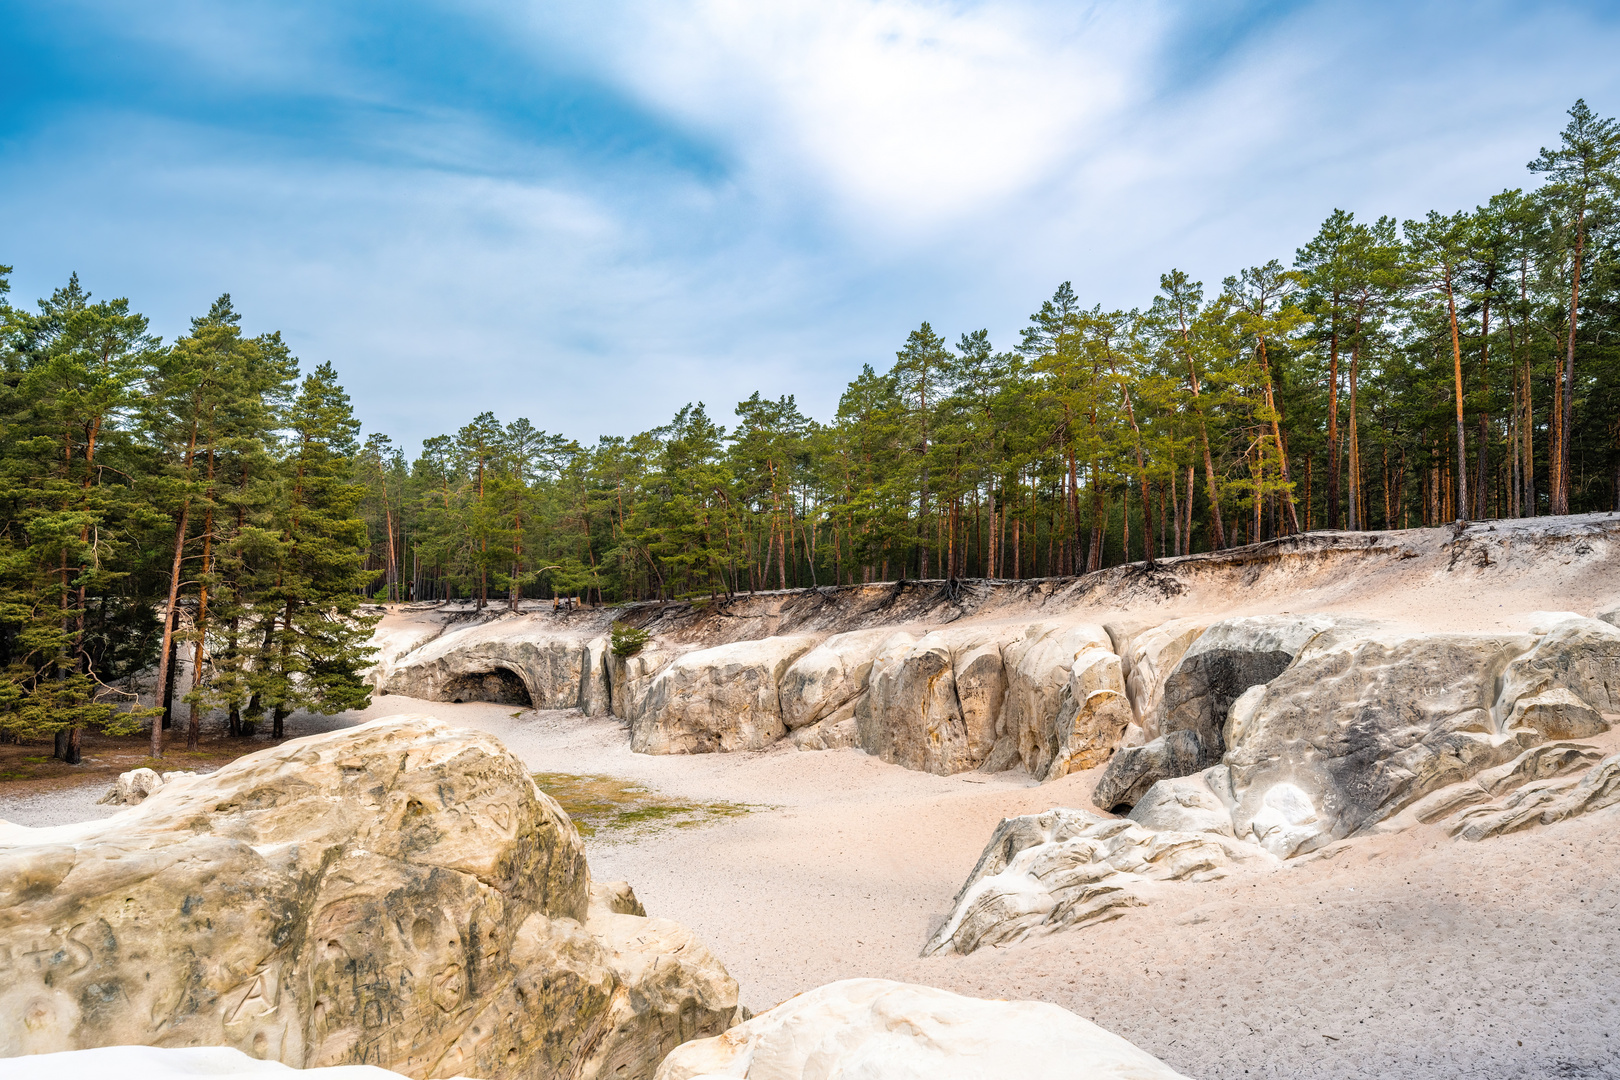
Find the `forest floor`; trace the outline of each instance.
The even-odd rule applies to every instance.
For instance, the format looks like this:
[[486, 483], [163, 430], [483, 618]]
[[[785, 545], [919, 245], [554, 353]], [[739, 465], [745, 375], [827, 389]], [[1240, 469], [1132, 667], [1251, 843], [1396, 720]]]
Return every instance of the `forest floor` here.
[[145, 766], [159, 771], [208, 770], [269, 745], [268, 737], [230, 738], [215, 734], [201, 737], [197, 751], [185, 750], [183, 732], [179, 733], [178, 746], [170, 745], [163, 758], [151, 758], [149, 737], [145, 734], [118, 737], [87, 733], [83, 736], [80, 765], [69, 765], [53, 756], [53, 741], [49, 739], [12, 744], [0, 744], [0, 800], [100, 783], [110, 787], [120, 773]]
[[[905, 770], [852, 750], [800, 753], [785, 743], [765, 752], [661, 757], [632, 754], [621, 722], [567, 711], [514, 711], [510, 706], [425, 702], [389, 695], [362, 714], [293, 717], [289, 733], [308, 734], [400, 712], [426, 713], [495, 734], [587, 821], [587, 854], [595, 879], [629, 879], [649, 912], [691, 925], [740, 982], [745, 1003], [757, 1011], [831, 980], [868, 975], [924, 983], [986, 998], [1038, 998], [1102, 1023], [1193, 1078], [1492, 1078], [1496, 1080], [1620, 1078], [1620, 889], [1620, 808], [1476, 844], [1453, 841], [1435, 826], [1354, 840], [1272, 869], [1236, 871], [1224, 880], [1168, 886], [1154, 902], [1110, 923], [962, 956], [917, 956], [1001, 817], [1061, 806], [1088, 807], [1096, 770], [1039, 786], [1020, 772], [942, 777]], [[28, 799], [16, 783], [0, 784], [0, 818], [36, 826], [104, 816], [99, 781]], [[681, 807], [679, 812], [634, 816], [647, 807]]]
[[[210, 726], [204, 732], [195, 751], [186, 750], [184, 729], [170, 729], [164, 757], [151, 757], [149, 735], [110, 736], [87, 732], [82, 739], [80, 765], [69, 765], [53, 756], [53, 740], [0, 743], [0, 818], [30, 825], [56, 822], [54, 816], [88, 804], [97, 812], [81, 814], [82, 818], [113, 813], [118, 807], [96, 805], [94, 801], [111, 789], [120, 773], [144, 767], [159, 771], [211, 771], [239, 757], [273, 745], [269, 735], [260, 734], [250, 738], [229, 738]], [[333, 718], [298, 714], [287, 719], [288, 738], [330, 729]]]

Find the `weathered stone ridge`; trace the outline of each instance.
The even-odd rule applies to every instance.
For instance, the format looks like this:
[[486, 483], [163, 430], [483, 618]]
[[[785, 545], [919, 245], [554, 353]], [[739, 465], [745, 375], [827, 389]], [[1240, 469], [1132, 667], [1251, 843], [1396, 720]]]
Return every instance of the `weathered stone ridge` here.
[[[1262, 591], [1347, 591], [1356, 579], [1398, 570], [1405, 581], [1420, 569], [1435, 583], [1530, 574], [1545, 550], [1567, 551], [1572, 574], [1598, 571], [1615, 538], [1615, 522], [1495, 523], [1462, 529], [1294, 537], [1242, 549], [1040, 582], [902, 582], [554, 613], [452, 613], [439, 634], [397, 628], [379, 637], [383, 653], [373, 677], [383, 691], [430, 698], [475, 699], [612, 714], [629, 725], [633, 749], [651, 754], [761, 750], [786, 737], [805, 751], [853, 746], [904, 767], [941, 774], [1020, 767], [1041, 781], [1109, 764], [1096, 788], [1099, 807], [1129, 809], [1157, 783], [1225, 763], [1248, 731], [1250, 748], [1281, 737], [1277, 709], [1303, 654], [1405, 634], [1396, 650], [1422, 650], [1425, 636], [1342, 615], [1287, 614], [1164, 617], [1154, 608], [1212, 589], [1226, 605]], [[1575, 631], [1551, 617], [1534, 650], [1491, 670], [1503, 685], [1490, 704], [1492, 732], [1538, 732], [1543, 739], [1576, 738], [1604, 729], [1620, 708], [1612, 644], [1591, 628]], [[1363, 717], [1351, 751], [1314, 751], [1296, 762], [1309, 773], [1324, 756], [1342, 759], [1334, 796], [1310, 777], [1295, 785], [1318, 821], [1356, 829], [1339, 805], [1357, 785], [1395, 785], [1418, 797], [1448, 776], [1489, 767], [1536, 741], [1525, 733], [1485, 754], [1463, 728], [1416, 738], [1441, 756], [1456, 748], [1469, 758], [1457, 768], [1404, 782], [1405, 758], [1376, 775], [1348, 761], [1408, 752], [1423, 757], [1404, 735], [1371, 736], [1388, 724], [1369, 706], [1324, 706], [1342, 729], [1347, 708]], [[1424, 661], [1377, 655], [1369, 644], [1350, 663], [1394, 666], [1380, 678], [1392, 686], [1421, 675]], [[614, 619], [649, 631], [650, 640], [634, 655], [614, 655], [607, 632]], [[1412, 799], [1391, 789], [1369, 813], [1384, 816]], [[1254, 762], [1233, 758], [1239, 792], [1254, 784]], [[1301, 734], [1279, 760], [1286, 773], [1310, 739]], [[1104, 601], [1124, 614], [1098, 611]]]
[[[1524, 634], [1419, 633], [1342, 620], [1246, 619], [1214, 624], [1185, 651], [1163, 697], [1165, 735], [1115, 754], [1092, 794], [1099, 809], [1130, 812], [1126, 821], [1065, 808], [1003, 821], [925, 951], [967, 951], [1040, 932], [1104, 922], [1149, 899], [1146, 883], [1223, 873], [1231, 862], [1300, 856], [1359, 833], [1440, 822], [1454, 835], [1473, 841], [1590, 812], [1620, 803], [1620, 758], [1573, 740], [1601, 735], [1620, 717], [1613, 688], [1620, 685], [1620, 628], [1570, 613], [1549, 613]], [[1204, 749], [1224, 701], [1221, 763], [1205, 767]], [[1240, 690], [1248, 676], [1265, 680]]]
[[571, 822], [495, 739], [420, 717], [394, 717], [335, 733], [296, 740], [237, 760], [211, 775], [172, 779], [139, 805], [102, 820], [41, 830], [0, 824], [0, 1057], [117, 1044], [224, 1046], [302, 1067], [351, 1063], [381, 1065], [414, 1077], [645, 1077], [678, 1041], [722, 1031], [737, 1017], [737, 987], [691, 933], [671, 922], [622, 914], [608, 889], [593, 909], [583, 846]]

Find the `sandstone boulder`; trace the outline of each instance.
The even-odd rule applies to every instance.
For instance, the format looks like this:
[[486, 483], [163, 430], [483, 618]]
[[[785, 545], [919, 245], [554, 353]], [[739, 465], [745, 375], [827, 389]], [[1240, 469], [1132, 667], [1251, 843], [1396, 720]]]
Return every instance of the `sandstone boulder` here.
[[1201, 744], [1195, 731], [1176, 731], [1159, 737], [1143, 745], [1120, 749], [1109, 759], [1108, 766], [1093, 791], [1093, 804], [1112, 813], [1133, 806], [1160, 780], [1190, 775], [1200, 770]]
[[1580, 776], [1540, 780], [1525, 784], [1498, 801], [1464, 810], [1451, 826], [1452, 834], [1466, 840], [1476, 841], [1538, 825], [1549, 825], [1566, 818], [1595, 811], [1620, 803], [1620, 755], [1612, 755], [1593, 766]]
[[1002, 820], [955, 900], [949, 917], [924, 947], [924, 956], [941, 952], [969, 953], [982, 946], [1009, 944], [1036, 933], [1095, 924], [1122, 916], [1127, 908], [1145, 904], [1151, 882], [1212, 877], [1233, 860], [1264, 857], [1258, 850], [1210, 833], [1151, 831], [1131, 821], [1104, 817], [1084, 811], [1058, 808], [1041, 813]]
[[1267, 686], [1241, 724], [1242, 732], [1226, 756], [1239, 802], [1233, 816], [1237, 837], [1258, 839], [1262, 826], [1276, 833], [1273, 843], [1301, 852], [1385, 819], [1430, 792], [1510, 760], [1544, 737], [1530, 728], [1510, 729], [1498, 721], [1497, 685], [1511, 661], [1531, 651], [1536, 640], [1526, 635], [1410, 634], [1389, 632], [1371, 638], [1321, 641]]
[[1164, 680], [1157, 730], [1162, 733], [1191, 730], [1199, 740], [1198, 770], [1219, 763], [1226, 749], [1223, 732], [1231, 705], [1250, 687], [1267, 684], [1283, 672], [1306, 645], [1325, 633], [1334, 639], [1371, 628], [1367, 622], [1323, 616], [1273, 615], [1227, 619], [1213, 624], [1191, 644]]
[[1442, 788], [1421, 799], [1401, 815], [1421, 823], [1433, 823], [1458, 811], [1505, 794], [1527, 784], [1587, 770], [1601, 760], [1603, 754], [1589, 746], [1567, 742], [1553, 742], [1534, 747], [1506, 764], [1482, 771], [1468, 780]]
[[208, 775], [183, 778], [109, 818], [40, 830], [0, 823], [0, 956], [11, 958], [0, 994], [0, 1057], [119, 1044], [228, 1046], [299, 1067], [373, 1063], [417, 1077], [469, 1074], [489, 1078], [648, 1077], [662, 1052], [684, 1038], [718, 1033], [737, 1018], [736, 987], [712, 957], [680, 926], [592, 907], [583, 847], [574, 826], [497, 740], [408, 715], [289, 742], [239, 759]]
[[796, 997], [722, 1035], [680, 1046], [660, 1067], [656, 1080], [697, 1080], [721, 1076], [749, 1080], [828, 1080], [832, 1078], [905, 1080], [1174, 1080], [1180, 1075], [1129, 1042], [1055, 1005], [1026, 1001], [986, 1001], [931, 988], [874, 979], [856, 979], [829, 984]]
[[1170, 621], [1133, 635], [1122, 656], [1125, 668], [1127, 693], [1131, 701], [1135, 721], [1144, 733], [1144, 742], [1162, 735], [1162, 704], [1165, 681], [1191, 645], [1209, 626], [1205, 620], [1187, 618]]
[[816, 645], [816, 639], [808, 636], [782, 636], [733, 643], [685, 653], [668, 664], [653, 679], [641, 711], [631, 718], [631, 748], [638, 753], [667, 754], [761, 750], [786, 735], [778, 683], [793, 662]]
[[1215, 766], [1199, 774], [1157, 781], [1136, 803], [1128, 818], [1149, 830], [1194, 833], [1213, 833], [1230, 837], [1234, 835], [1231, 817], [1232, 799], [1229, 772], [1224, 766]]
[[813, 751], [847, 748], [859, 748], [860, 742], [858, 726], [853, 714], [854, 705], [850, 703], [833, 715], [806, 727], [800, 728], [791, 733], [790, 737], [796, 750]]
[[[1577, 738], [1608, 729], [1600, 714], [1620, 714], [1620, 628], [1570, 613], [1547, 613], [1535, 630], [1539, 632], [1533, 648], [1509, 662], [1502, 676], [1496, 717], [1524, 702], [1527, 709], [1535, 698], [1547, 703], [1536, 710], [1543, 715], [1529, 720], [1530, 725], [1550, 724], [1548, 738]], [[1522, 726], [1508, 717], [1511, 726]]]
[[632, 656], [618, 656], [608, 649], [605, 658], [611, 714], [621, 720], [634, 721], [643, 714], [650, 689], [658, 674], [685, 650], [668, 646], [656, 640], [647, 643]]
[[1100, 645], [1082, 649], [1072, 662], [1068, 681], [1061, 698], [1055, 723], [1057, 750], [1041, 780], [1050, 780], [1095, 767], [1107, 761], [1121, 741], [1134, 716], [1126, 690], [1120, 657]]
[[98, 805], [112, 804], [125, 806], [138, 804], [173, 779], [196, 775], [195, 771], [173, 771], [160, 774], [149, 768], [142, 767], [120, 774], [112, 788], [98, 801]]
[[944, 633], [952, 648], [955, 689], [966, 735], [968, 757], [976, 768], [989, 757], [999, 735], [1007, 686], [1007, 680], [1000, 642], [993, 632], [962, 628]]
[[611, 694], [608, 671], [611, 654], [611, 640], [609, 634], [602, 634], [586, 642], [583, 649], [582, 673], [577, 706], [586, 716], [602, 716], [611, 712]]

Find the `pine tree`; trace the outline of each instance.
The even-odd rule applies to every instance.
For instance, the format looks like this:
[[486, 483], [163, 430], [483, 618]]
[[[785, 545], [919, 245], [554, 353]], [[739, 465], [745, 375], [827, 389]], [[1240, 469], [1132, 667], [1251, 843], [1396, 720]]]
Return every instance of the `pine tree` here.
[[365, 525], [357, 511], [365, 489], [352, 481], [359, 425], [332, 366], [324, 363], [303, 379], [287, 419], [289, 446], [282, 467], [283, 498], [277, 512], [281, 532], [276, 584], [266, 595], [276, 603], [262, 609], [267, 631], [254, 668], [253, 682], [262, 706], [272, 714], [274, 738], [282, 738], [284, 719], [297, 708], [329, 714], [369, 705], [369, 689], [360, 676], [374, 650], [366, 643], [378, 617], [359, 614], [361, 590], [371, 575], [364, 569]]

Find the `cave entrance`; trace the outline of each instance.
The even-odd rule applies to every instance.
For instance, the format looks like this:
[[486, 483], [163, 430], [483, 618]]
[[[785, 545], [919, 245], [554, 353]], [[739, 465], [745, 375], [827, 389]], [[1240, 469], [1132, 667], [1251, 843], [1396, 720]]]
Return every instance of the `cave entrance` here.
[[443, 697], [455, 703], [481, 702], [533, 708], [532, 700], [522, 677], [507, 669], [496, 669], [488, 672], [464, 674], [450, 680], [445, 687]]

